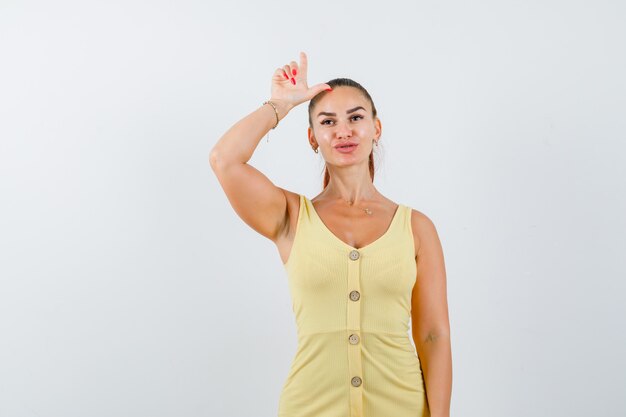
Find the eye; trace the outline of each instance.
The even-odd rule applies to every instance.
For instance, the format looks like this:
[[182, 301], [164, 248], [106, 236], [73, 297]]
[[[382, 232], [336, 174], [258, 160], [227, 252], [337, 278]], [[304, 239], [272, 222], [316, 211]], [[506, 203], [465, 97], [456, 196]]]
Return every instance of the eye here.
[[[350, 119], [359, 118], [358, 120], [363, 119], [363, 116], [361, 115], [353, 115]], [[326, 121], [327, 122], [333, 121], [330, 119], [324, 119], [324, 120], [320, 122], [323, 125], [327, 125]]]

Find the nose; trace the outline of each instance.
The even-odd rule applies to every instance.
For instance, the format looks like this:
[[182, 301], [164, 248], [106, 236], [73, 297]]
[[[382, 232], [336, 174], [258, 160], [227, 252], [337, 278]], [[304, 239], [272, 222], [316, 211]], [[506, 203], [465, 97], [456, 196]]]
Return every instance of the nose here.
[[336, 126], [335, 132], [338, 138], [347, 138], [351, 137], [352, 133], [352, 130], [348, 123], [340, 121], [336, 123], [335, 128]]

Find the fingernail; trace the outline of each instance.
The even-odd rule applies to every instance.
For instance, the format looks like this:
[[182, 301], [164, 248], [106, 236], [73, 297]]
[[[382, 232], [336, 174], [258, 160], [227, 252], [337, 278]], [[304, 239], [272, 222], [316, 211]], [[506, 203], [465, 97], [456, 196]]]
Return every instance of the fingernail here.
[[294, 76], [298, 74], [297, 73], [296, 69], [292, 69], [292, 73]]
[[325, 91], [332, 91], [332, 88], [328, 87], [330, 88], [325, 89]]
[[283, 74], [285, 78], [285, 79], [289, 79], [289, 77], [283, 69]]
[[294, 86], [296, 83], [295, 79], [293, 78], [291, 78], [291, 81]]

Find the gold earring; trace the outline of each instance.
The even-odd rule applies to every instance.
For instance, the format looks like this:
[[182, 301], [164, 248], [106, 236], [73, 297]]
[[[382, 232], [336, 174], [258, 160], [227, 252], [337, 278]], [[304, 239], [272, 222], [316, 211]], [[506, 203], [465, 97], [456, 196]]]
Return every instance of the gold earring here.
[[313, 148], [314, 151], [317, 155], [318, 151], [318, 148]]

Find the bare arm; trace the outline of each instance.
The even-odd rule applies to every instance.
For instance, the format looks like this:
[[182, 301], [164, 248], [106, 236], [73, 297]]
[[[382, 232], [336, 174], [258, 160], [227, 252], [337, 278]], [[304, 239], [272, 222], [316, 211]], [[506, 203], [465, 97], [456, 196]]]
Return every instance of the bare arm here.
[[[261, 106], [237, 122], [219, 139], [210, 152], [209, 163], [233, 208], [243, 221], [259, 233], [270, 239], [275, 240], [288, 220], [287, 201], [283, 189], [274, 185], [266, 176], [248, 163], [260, 141], [276, 123], [276, 114], [270, 103]], [[300, 66], [295, 61], [275, 70], [272, 80], [272, 92], [270, 100], [276, 105], [279, 120], [285, 117], [292, 108], [301, 103], [308, 100], [326, 88], [328, 84], [321, 84], [308, 88], [306, 83], [307, 67], [307, 59], [305, 53], [300, 53]], [[292, 70], [296, 70], [296, 76], [293, 75]]]
[[413, 337], [423, 370], [427, 396], [431, 417], [449, 417], [450, 409], [452, 382], [452, 365], [449, 320], [447, 300], [446, 275], [442, 247], [435, 226], [427, 216], [418, 212], [412, 218], [413, 229], [418, 233], [419, 244], [417, 258], [417, 278], [412, 295], [412, 329]]
[[[210, 152], [209, 162], [221, 185], [231, 205], [241, 219], [260, 234], [273, 240], [277, 236], [286, 220], [287, 209], [286, 204], [286, 198], [281, 188], [275, 186], [265, 175], [248, 163], [261, 138], [276, 124], [276, 116], [273, 108], [268, 104], [264, 104], [236, 123], [219, 139]], [[278, 111], [279, 120], [285, 117], [291, 107], [288, 103], [279, 102], [273, 99]]]

